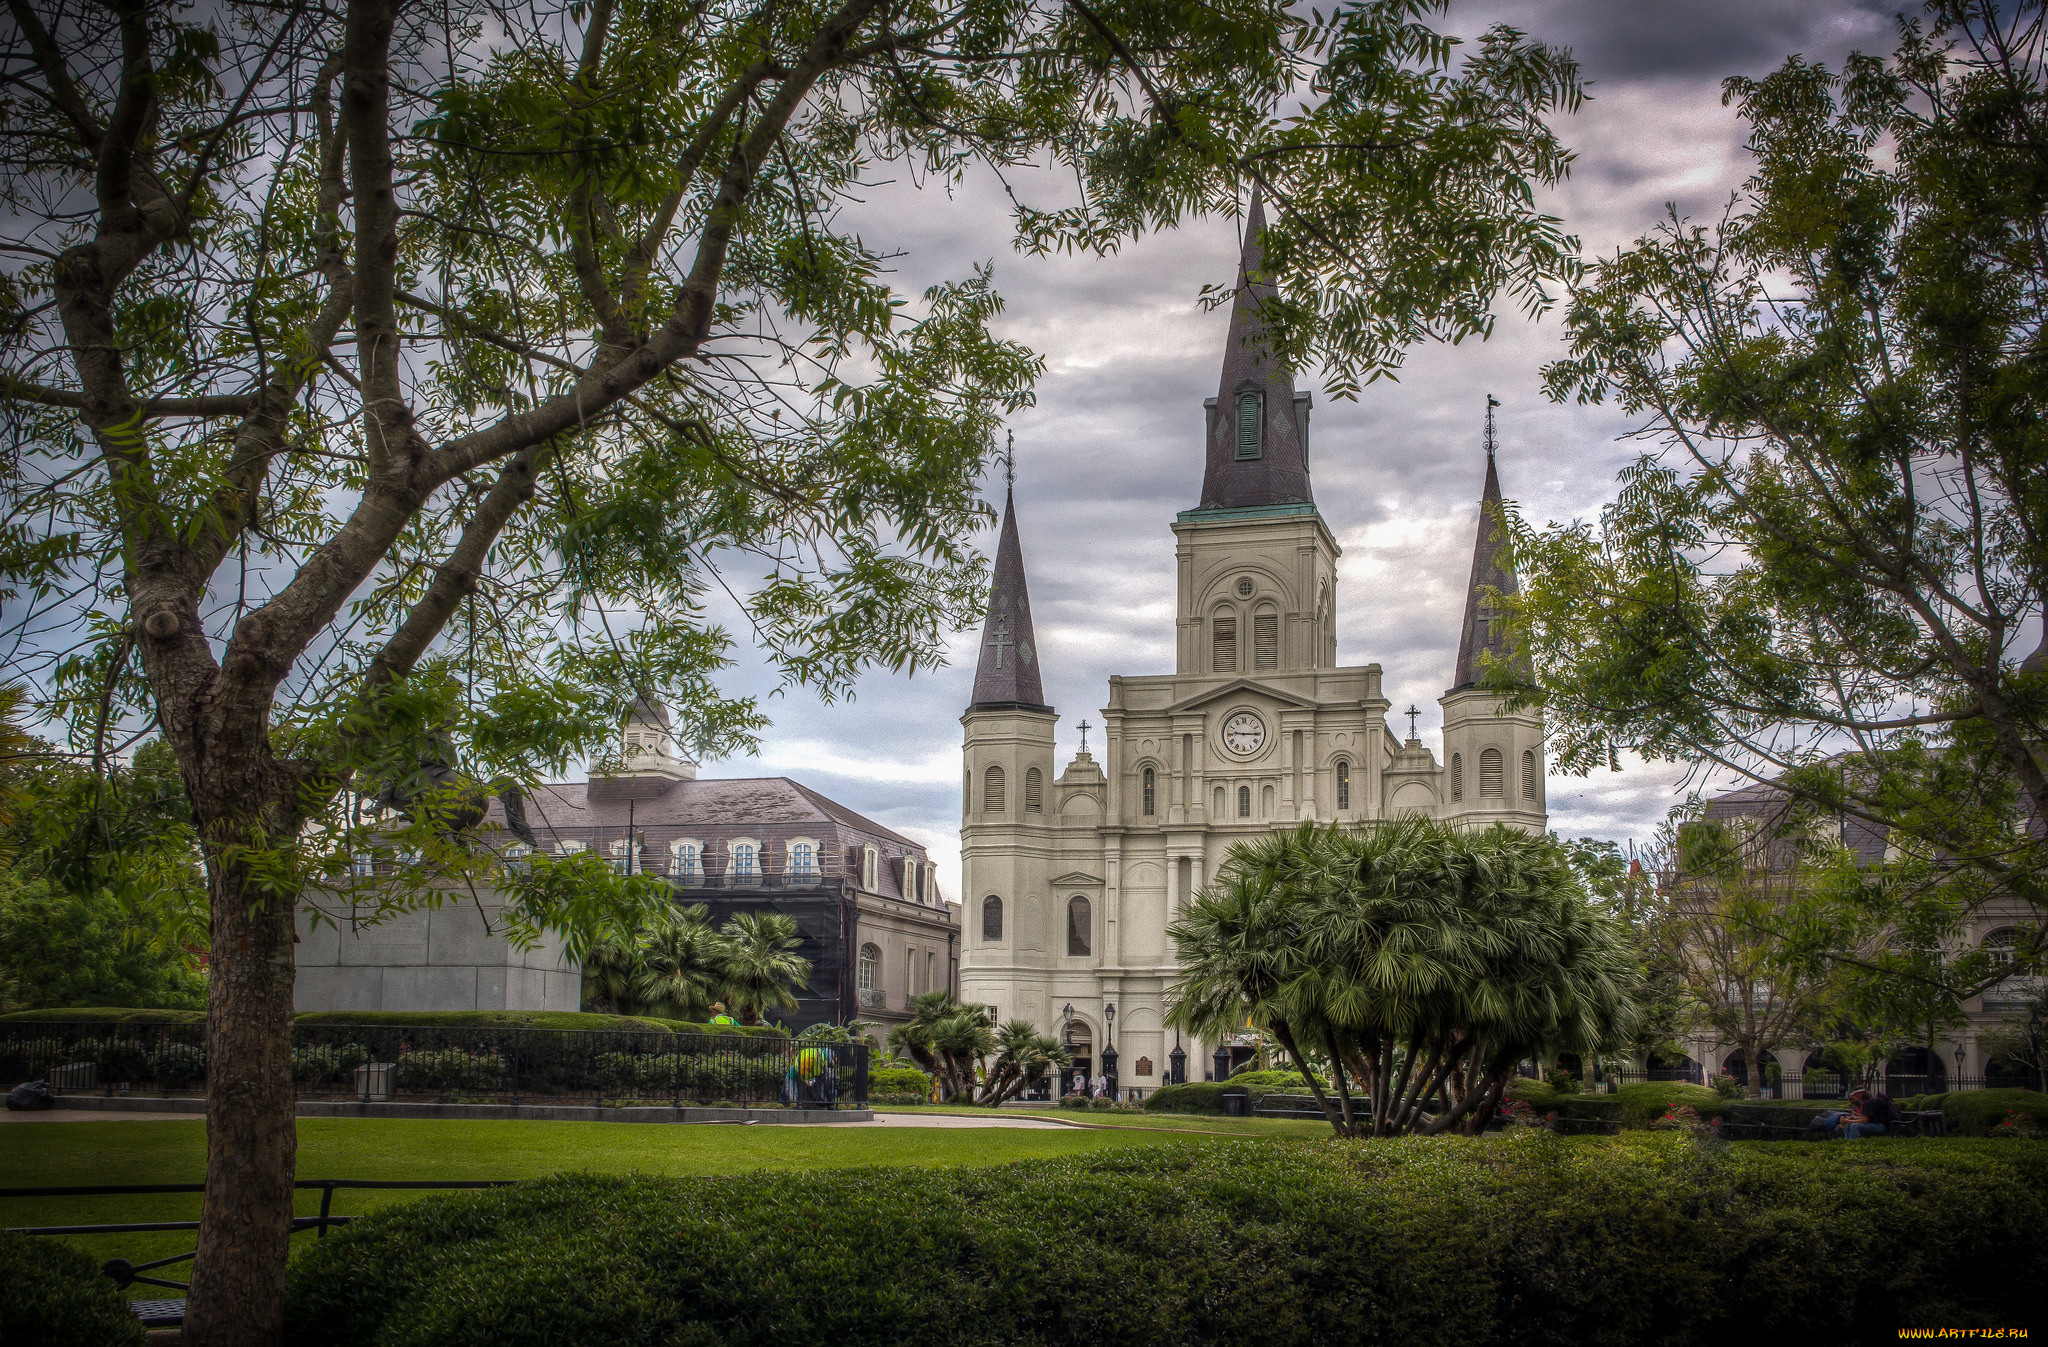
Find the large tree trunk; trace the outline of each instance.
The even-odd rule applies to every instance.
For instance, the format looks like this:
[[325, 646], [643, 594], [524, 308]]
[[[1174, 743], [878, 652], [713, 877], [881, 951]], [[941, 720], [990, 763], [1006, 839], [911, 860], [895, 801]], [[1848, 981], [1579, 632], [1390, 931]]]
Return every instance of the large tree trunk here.
[[212, 884], [212, 954], [207, 1015], [207, 1158], [206, 1189], [192, 1280], [190, 1308], [181, 1340], [185, 1347], [221, 1347], [280, 1343], [283, 1336], [282, 1307], [295, 1171], [296, 1134], [291, 1058], [294, 967], [294, 902], [289, 896], [251, 895], [250, 877], [237, 865], [218, 869]]
[[267, 702], [214, 703], [204, 691], [182, 703], [163, 697], [158, 704], [199, 711], [197, 716], [165, 715], [165, 729], [179, 747], [208, 870], [212, 939], [207, 1016], [207, 1174], [188, 1310], [181, 1341], [188, 1347], [276, 1347], [283, 1340], [283, 1294], [293, 1202], [296, 1141], [291, 1063], [297, 893], [290, 883], [290, 857], [257, 873], [246, 852], [290, 845], [299, 825], [298, 779], [269, 752]]

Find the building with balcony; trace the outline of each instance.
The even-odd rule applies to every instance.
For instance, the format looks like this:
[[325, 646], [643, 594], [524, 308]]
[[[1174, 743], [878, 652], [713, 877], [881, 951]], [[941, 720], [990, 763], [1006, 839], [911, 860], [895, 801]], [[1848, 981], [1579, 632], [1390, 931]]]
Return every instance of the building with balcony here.
[[[716, 926], [740, 912], [775, 910], [796, 920], [813, 975], [796, 1011], [776, 1016], [793, 1027], [862, 1020], [888, 1028], [907, 1019], [911, 998], [932, 989], [957, 989], [959, 909], [940, 894], [935, 867], [922, 846], [789, 778], [699, 779], [696, 765], [675, 752], [666, 710], [643, 703], [623, 727], [622, 768], [616, 775], [539, 786], [523, 798], [526, 841], [509, 826], [503, 801], [493, 801], [480, 831], [515, 866], [537, 851], [560, 856], [584, 850], [606, 858], [622, 872], [658, 875], [670, 881], [679, 904], [705, 903]], [[414, 912], [351, 932], [302, 924], [297, 1004], [301, 1010], [572, 1010], [580, 1006], [580, 971], [555, 945], [522, 952], [491, 932], [492, 894], [478, 900]]]

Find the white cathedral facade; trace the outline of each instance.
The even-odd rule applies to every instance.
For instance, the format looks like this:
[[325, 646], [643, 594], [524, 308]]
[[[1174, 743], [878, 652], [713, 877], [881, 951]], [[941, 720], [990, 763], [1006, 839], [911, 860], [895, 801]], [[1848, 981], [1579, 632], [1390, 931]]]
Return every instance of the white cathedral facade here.
[[[1014, 503], [1007, 501], [972, 703], [964, 714], [962, 999], [1070, 1036], [1078, 1064], [1093, 1073], [1105, 1042], [1115, 1044], [1119, 1085], [1146, 1091], [1165, 1082], [1177, 1036], [1163, 1025], [1176, 966], [1167, 924], [1215, 874], [1233, 843], [1307, 820], [1356, 824], [1405, 813], [1545, 829], [1543, 724], [1534, 712], [1507, 713], [1477, 685], [1485, 660], [1513, 658], [1489, 618], [1491, 593], [1514, 593], [1515, 577], [1496, 563], [1495, 526], [1485, 506], [1500, 499], [1490, 446], [1456, 672], [1441, 704], [1446, 761], [1389, 728], [1379, 664], [1341, 665], [1335, 636], [1339, 548], [1311, 496], [1308, 455], [1310, 399], [1260, 347], [1259, 306], [1272, 290], [1258, 281], [1261, 215], [1254, 203], [1218, 395], [1204, 404], [1206, 466], [1200, 503], [1176, 517], [1177, 660], [1173, 673], [1111, 677], [1100, 761], [1084, 749], [1056, 774], [1053, 708], [1044, 702]], [[1218, 1045], [1186, 1041], [1188, 1079], [1203, 1079]]]

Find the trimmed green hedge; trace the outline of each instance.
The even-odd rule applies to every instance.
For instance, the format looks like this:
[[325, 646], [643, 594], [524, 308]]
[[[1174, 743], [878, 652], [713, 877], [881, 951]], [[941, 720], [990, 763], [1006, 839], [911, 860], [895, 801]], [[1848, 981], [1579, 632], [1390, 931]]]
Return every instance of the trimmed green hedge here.
[[15, 1022], [63, 1022], [137, 1024], [177, 1024], [204, 1023], [206, 1013], [201, 1010], [89, 1007], [81, 1008], [41, 1009], [0, 1014], [0, 1023]]
[[[625, 1016], [580, 1012], [457, 1011], [453, 1012], [300, 1012], [294, 1022], [305, 1025], [348, 1025], [449, 1027], [512, 1027], [557, 1030], [616, 1030], [786, 1038], [784, 1031], [768, 1026], [727, 1026], [651, 1017]], [[0, 1023], [38, 1021], [135, 1024], [181, 1024], [204, 1023], [205, 1011], [95, 1007], [23, 1011], [0, 1015]]]
[[1240, 1072], [1225, 1082], [1190, 1082], [1159, 1087], [1144, 1098], [1142, 1106], [1145, 1110], [1172, 1113], [1222, 1115], [1225, 1110], [1221, 1099], [1225, 1093], [1247, 1093], [1254, 1109], [1267, 1094], [1310, 1094], [1309, 1088], [1297, 1070]]
[[89, 1255], [56, 1238], [23, 1236], [0, 1232], [0, 1328], [7, 1342], [42, 1347], [140, 1347], [148, 1336], [127, 1306], [126, 1298]]
[[2048, 1129], [2048, 1094], [2020, 1089], [1995, 1089], [1924, 1095], [1901, 1101], [1901, 1107], [1913, 1111], [1939, 1109], [1949, 1130], [1960, 1136], [1985, 1136], [2012, 1111], [2033, 1116], [2037, 1125]]
[[708, 1178], [559, 1176], [514, 1188], [393, 1205], [306, 1249], [290, 1270], [289, 1336], [303, 1347], [669, 1347], [936, 1342], [952, 1344], [1256, 1343], [1263, 1347], [1349, 1343], [1690, 1344], [1889, 1341], [1900, 1326], [2048, 1327], [2038, 1289], [2048, 1272], [2048, 1147], [1984, 1141], [1879, 1141], [1856, 1147], [1702, 1147], [1676, 1135], [1567, 1139], [1532, 1130], [1505, 1137], [1352, 1143], [1184, 1142], [991, 1169], [853, 1169]]
[[897, 1066], [872, 1067], [869, 1074], [870, 1098], [880, 1095], [900, 1096], [915, 1095], [917, 1103], [927, 1102], [930, 1096], [931, 1076], [916, 1067]]
[[1770, 1109], [1787, 1113], [1792, 1126], [1815, 1113], [1844, 1105], [1823, 1101], [1775, 1101], [1726, 1098], [1707, 1087], [1678, 1082], [1648, 1082], [1623, 1085], [1616, 1094], [1560, 1093], [1547, 1083], [1525, 1078], [1510, 1083], [1509, 1094], [1541, 1112], [1556, 1112], [1563, 1117], [1614, 1121], [1627, 1128], [1645, 1127], [1674, 1106], [1691, 1106], [1702, 1119], [1723, 1117], [1733, 1110]]
[[767, 1026], [725, 1026], [651, 1017], [610, 1015], [591, 1012], [519, 1012], [497, 1011], [415, 1012], [334, 1012], [303, 1012], [294, 1018], [300, 1025], [412, 1026], [425, 1027], [507, 1027], [552, 1030], [607, 1030], [753, 1036], [784, 1038], [783, 1031]]

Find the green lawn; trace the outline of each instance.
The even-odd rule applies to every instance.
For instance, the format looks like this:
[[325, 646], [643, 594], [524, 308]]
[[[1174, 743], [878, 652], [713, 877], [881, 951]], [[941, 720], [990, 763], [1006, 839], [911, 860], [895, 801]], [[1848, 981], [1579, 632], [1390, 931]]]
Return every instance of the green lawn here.
[[[1169, 1142], [1171, 1133], [1123, 1129], [908, 1129], [513, 1121], [301, 1119], [297, 1172], [302, 1179], [518, 1179], [565, 1171], [706, 1175], [765, 1170], [891, 1165], [983, 1165]], [[0, 1134], [0, 1187], [54, 1186], [197, 1182], [204, 1178], [203, 1123], [195, 1121], [9, 1123]], [[0, 1199], [0, 1226], [60, 1225], [196, 1219], [197, 1194], [53, 1199]], [[192, 1248], [190, 1232], [98, 1236], [74, 1240], [95, 1257], [145, 1261]], [[421, 1194], [358, 1192], [337, 1194], [335, 1212], [353, 1214]], [[317, 1214], [318, 1193], [300, 1193], [298, 1211]], [[138, 1286], [138, 1297], [177, 1294]], [[182, 1268], [165, 1274], [184, 1281]]]
[[[1041, 1118], [1093, 1128], [1113, 1128], [1259, 1138], [1299, 1137], [1326, 1138], [1334, 1135], [1327, 1121], [1308, 1119], [1246, 1118], [1166, 1113], [1077, 1110], [1056, 1108], [1016, 1109], [1006, 1107], [995, 1111], [993, 1116]], [[991, 1116], [990, 1110], [954, 1105], [890, 1106], [880, 1111], [890, 1113], [929, 1113], [984, 1117]]]

